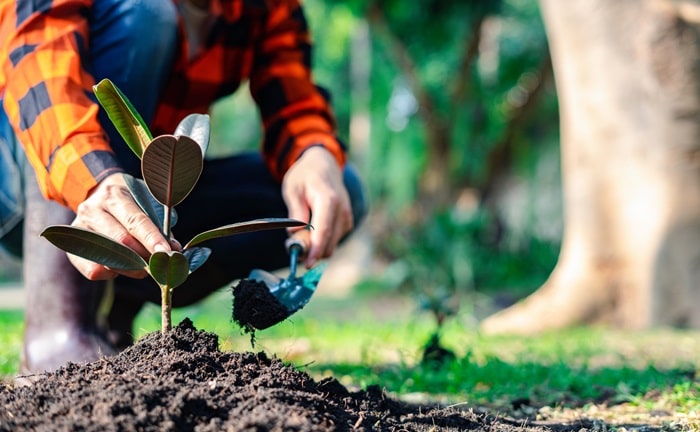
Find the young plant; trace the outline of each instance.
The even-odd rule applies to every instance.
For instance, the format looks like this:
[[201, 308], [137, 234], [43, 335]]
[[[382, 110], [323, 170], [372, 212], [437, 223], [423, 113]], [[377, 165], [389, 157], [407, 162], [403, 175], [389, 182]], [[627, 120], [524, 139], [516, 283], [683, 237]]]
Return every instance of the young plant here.
[[[98, 100], [127, 144], [141, 160], [143, 180], [123, 173], [125, 181], [135, 201], [167, 238], [171, 238], [171, 229], [178, 220], [174, 207], [183, 201], [193, 189], [202, 172], [204, 156], [209, 140], [210, 127], [208, 115], [192, 114], [183, 119], [172, 135], [162, 135], [154, 138], [142, 118], [124, 94], [110, 81], [106, 79], [92, 87]], [[181, 251], [155, 252], [146, 260], [130, 248], [96, 232], [68, 225], [55, 225], [47, 227], [41, 234], [53, 244], [68, 253], [82, 257], [116, 270], [145, 270], [161, 289], [162, 333], [171, 329], [172, 294], [174, 289], [185, 282], [189, 275], [205, 263], [211, 253], [210, 249], [199, 245], [208, 240], [247, 232], [290, 227], [307, 226], [304, 222], [286, 218], [264, 218], [222, 226], [198, 234], [185, 244]]]

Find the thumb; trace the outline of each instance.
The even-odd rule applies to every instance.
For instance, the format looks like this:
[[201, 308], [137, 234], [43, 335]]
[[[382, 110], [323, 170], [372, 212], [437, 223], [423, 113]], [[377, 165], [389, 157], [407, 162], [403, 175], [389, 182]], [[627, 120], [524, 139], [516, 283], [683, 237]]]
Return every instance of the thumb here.
[[[310, 211], [308, 206], [298, 197], [291, 197], [287, 199], [288, 216], [289, 218], [301, 221], [309, 224], [310, 218]], [[293, 232], [298, 230], [301, 228], [291, 228], [289, 232]]]

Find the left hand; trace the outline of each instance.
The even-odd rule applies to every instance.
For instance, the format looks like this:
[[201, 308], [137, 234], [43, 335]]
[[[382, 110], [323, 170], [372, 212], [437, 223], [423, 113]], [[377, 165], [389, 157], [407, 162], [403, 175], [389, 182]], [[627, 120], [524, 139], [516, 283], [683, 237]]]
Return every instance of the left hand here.
[[354, 224], [349, 195], [344, 185], [342, 170], [333, 156], [324, 147], [310, 147], [290, 168], [285, 175], [282, 182], [282, 190], [283, 198], [289, 211], [289, 217], [295, 219], [310, 223], [313, 227], [310, 233], [310, 246], [304, 263], [307, 268], [312, 267], [318, 260], [332, 256], [341, 238], [351, 230]]

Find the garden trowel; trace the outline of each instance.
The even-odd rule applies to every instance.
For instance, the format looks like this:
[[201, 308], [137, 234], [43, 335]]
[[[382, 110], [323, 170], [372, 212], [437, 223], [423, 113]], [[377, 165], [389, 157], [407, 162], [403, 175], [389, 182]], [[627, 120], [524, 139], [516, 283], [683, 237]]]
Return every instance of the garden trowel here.
[[323, 262], [308, 270], [301, 276], [296, 275], [299, 261], [304, 257], [308, 250], [308, 231], [302, 231], [287, 240], [285, 245], [290, 257], [290, 272], [287, 278], [282, 278], [264, 270], [258, 269], [253, 269], [248, 278], [265, 283], [271, 293], [288, 311], [289, 315], [295, 313], [306, 305], [315, 291], [323, 272], [327, 266], [327, 262]]

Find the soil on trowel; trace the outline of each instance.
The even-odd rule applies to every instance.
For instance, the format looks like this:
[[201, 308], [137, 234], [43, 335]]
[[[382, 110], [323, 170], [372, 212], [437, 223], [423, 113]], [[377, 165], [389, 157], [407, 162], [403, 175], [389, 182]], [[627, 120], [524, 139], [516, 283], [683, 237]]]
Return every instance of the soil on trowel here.
[[378, 385], [361, 391], [351, 392], [332, 377], [316, 381], [304, 372], [260, 352], [220, 352], [217, 335], [196, 330], [190, 320], [186, 319], [164, 336], [158, 332], [147, 335], [136, 344], [117, 355], [86, 364], [69, 364], [53, 373], [42, 374], [33, 385], [19, 387], [6, 384], [0, 389], [0, 431], [11, 431], [271, 431], [542, 431], [546, 428], [524, 426], [506, 419], [479, 414], [471, 410], [406, 404], [387, 396]]
[[233, 312], [232, 316], [233, 320], [247, 332], [251, 333], [254, 337], [255, 330], [262, 330], [279, 323], [289, 316], [289, 312], [269, 290], [266, 284], [260, 281], [248, 279], [241, 279], [238, 284], [233, 287]]

